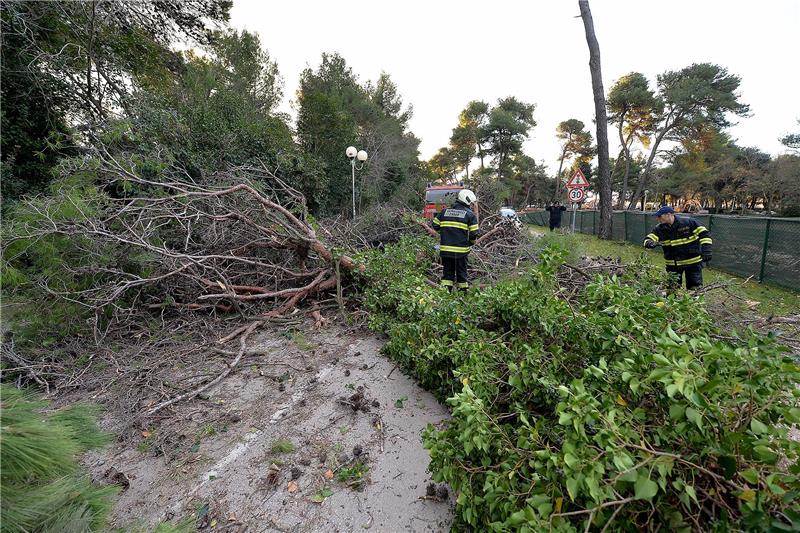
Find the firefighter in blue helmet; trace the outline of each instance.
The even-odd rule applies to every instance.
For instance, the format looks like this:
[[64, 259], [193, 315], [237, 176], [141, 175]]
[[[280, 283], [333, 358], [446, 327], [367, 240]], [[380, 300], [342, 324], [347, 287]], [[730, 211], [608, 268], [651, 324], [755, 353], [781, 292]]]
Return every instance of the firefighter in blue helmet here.
[[468, 287], [467, 260], [471, 247], [479, 235], [479, 226], [477, 218], [471, 207], [477, 200], [476, 196], [471, 190], [463, 189], [458, 193], [457, 199], [451, 207], [444, 209], [435, 215], [432, 221], [433, 226], [440, 235], [440, 254], [443, 267], [441, 285], [450, 289], [454, 287], [465, 291]]
[[649, 248], [662, 247], [667, 271], [673, 274], [679, 287], [685, 277], [686, 288], [690, 289], [703, 286], [702, 267], [712, 260], [712, 241], [709, 230], [690, 217], [676, 217], [674, 209], [669, 206], [663, 206], [655, 214], [659, 223], [645, 238], [644, 247]]

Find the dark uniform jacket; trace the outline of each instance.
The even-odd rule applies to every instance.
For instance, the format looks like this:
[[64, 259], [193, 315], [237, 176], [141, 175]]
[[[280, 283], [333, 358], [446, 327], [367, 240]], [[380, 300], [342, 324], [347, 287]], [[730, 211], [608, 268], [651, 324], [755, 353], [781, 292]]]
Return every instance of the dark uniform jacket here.
[[560, 223], [562, 215], [562, 213], [566, 210], [566, 206], [559, 206], [551, 205], [553, 206], [548, 206], [544, 209], [549, 212], [549, 219], [550, 223]]
[[479, 235], [479, 226], [477, 218], [471, 209], [460, 201], [456, 201], [452, 207], [446, 208], [435, 215], [432, 221], [433, 226], [440, 234], [440, 252], [443, 257], [459, 257], [468, 254], [472, 245]]
[[676, 216], [672, 225], [660, 224], [650, 233], [646, 236], [645, 243], [651, 241], [661, 244], [667, 267], [684, 267], [701, 263], [704, 257], [711, 257], [712, 240], [709, 231], [692, 218]]

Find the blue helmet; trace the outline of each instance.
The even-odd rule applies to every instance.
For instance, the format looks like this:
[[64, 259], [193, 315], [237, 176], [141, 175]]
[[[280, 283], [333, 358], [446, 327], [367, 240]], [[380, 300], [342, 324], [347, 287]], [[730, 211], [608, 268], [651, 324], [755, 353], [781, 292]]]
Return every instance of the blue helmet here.
[[674, 209], [670, 206], [662, 206], [659, 210], [655, 212], [655, 216], [658, 217], [667, 214], [671, 213], [675, 213]]

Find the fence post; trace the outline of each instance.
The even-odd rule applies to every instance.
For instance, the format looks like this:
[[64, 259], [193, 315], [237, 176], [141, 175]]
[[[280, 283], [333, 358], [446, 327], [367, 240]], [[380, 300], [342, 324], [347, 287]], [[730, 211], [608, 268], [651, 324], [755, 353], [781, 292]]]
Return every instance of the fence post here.
[[767, 218], [765, 234], [763, 246], [761, 262], [759, 278], [759, 282], [763, 282], [764, 278], [765, 268], [765, 262], [767, 253], [769, 237], [771, 222], [771, 218]]
[[593, 223], [592, 230], [592, 235], [596, 235], [596, 217], [597, 211], [593, 209], [592, 214]]
[[629, 227], [628, 218], [628, 212], [627, 210], [623, 212], [624, 233], [624, 240], [625, 242], [629, 242], [628, 231], [628, 225]]
[[649, 232], [648, 217], [646, 211], [642, 213], [643, 219], [644, 231], [645, 239]]

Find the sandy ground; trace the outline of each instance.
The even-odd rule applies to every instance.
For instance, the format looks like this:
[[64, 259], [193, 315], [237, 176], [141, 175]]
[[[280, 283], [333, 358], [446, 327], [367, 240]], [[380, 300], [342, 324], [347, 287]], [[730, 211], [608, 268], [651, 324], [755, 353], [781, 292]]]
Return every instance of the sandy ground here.
[[[118, 495], [112, 515], [112, 527], [152, 527], [160, 521], [173, 521], [192, 516], [203, 530], [262, 532], [446, 531], [450, 528], [454, 498], [447, 490], [447, 498], [425, 498], [431, 479], [427, 471], [428, 455], [422, 446], [421, 433], [428, 424], [439, 424], [448, 417], [446, 409], [378, 352], [384, 342], [371, 335], [347, 333], [336, 325], [317, 331], [289, 334], [269, 330], [253, 337], [250, 344], [263, 349], [266, 354], [248, 357], [228, 378], [199, 398], [176, 406], [168, 418], [131, 440], [88, 455], [84, 460], [95, 479], [107, 482], [128, 478], [129, 486]], [[368, 467], [362, 479], [343, 475], [361, 462]], [[113, 430], [114, 421], [109, 415], [103, 424]], [[356, 411], [342, 401], [366, 406]]]

